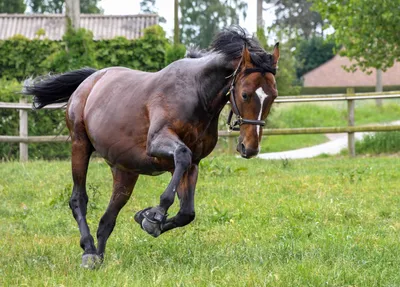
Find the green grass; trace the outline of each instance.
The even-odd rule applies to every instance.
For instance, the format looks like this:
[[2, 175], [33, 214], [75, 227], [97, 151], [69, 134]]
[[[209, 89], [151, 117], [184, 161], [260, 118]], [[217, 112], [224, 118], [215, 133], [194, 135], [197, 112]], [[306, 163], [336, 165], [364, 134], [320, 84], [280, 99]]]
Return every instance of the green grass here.
[[400, 132], [396, 131], [391, 132], [379, 132], [371, 135], [367, 135], [360, 141], [356, 142], [356, 148], [357, 154], [370, 154], [393, 153], [398, 153], [400, 150]]
[[[335, 103], [329, 104], [325, 103], [321, 104], [280, 104], [275, 106], [272, 113], [268, 118], [268, 123], [271, 128], [289, 128], [312, 127], [322, 127], [345, 126], [347, 125], [347, 108], [342, 102], [341, 104]], [[358, 125], [392, 121], [400, 119], [400, 106], [398, 102], [394, 101], [386, 101], [381, 107], [377, 107], [373, 101], [358, 101], [355, 110], [355, 124]]]
[[262, 153], [277, 152], [297, 149], [311, 146], [323, 143], [327, 141], [326, 135], [320, 134], [313, 134], [311, 135], [291, 135], [269, 136], [264, 136], [261, 143], [261, 148], [260, 152]]
[[[398, 158], [389, 157], [349, 159], [345, 158], [284, 161], [245, 160], [232, 157], [215, 157], [202, 162], [196, 196], [196, 220], [189, 226], [171, 231], [155, 239], [144, 233], [132, 218], [137, 210], [155, 204], [170, 178], [167, 174], [157, 177], [140, 177], [132, 198], [119, 216], [117, 225], [107, 247], [105, 262], [99, 270], [92, 271], [80, 269], [81, 253], [78, 230], [67, 204], [71, 188], [70, 163], [37, 161], [24, 164], [13, 162], [0, 164], [0, 286], [306, 286], [400, 286], [400, 250], [399, 246], [400, 226]], [[111, 176], [108, 168], [104, 162], [97, 160], [91, 163], [88, 180], [88, 192], [90, 197], [88, 221], [93, 234], [109, 199], [111, 186]], [[177, 202], [169, 214], [177, 212]]]

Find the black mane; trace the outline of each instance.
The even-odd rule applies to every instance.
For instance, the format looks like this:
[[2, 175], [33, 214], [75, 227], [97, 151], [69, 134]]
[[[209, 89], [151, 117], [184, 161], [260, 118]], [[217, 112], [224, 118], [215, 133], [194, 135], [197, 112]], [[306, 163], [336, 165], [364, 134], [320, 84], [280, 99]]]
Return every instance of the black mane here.
[[210, 47], [207, 51], [196, 49], [192, 47], [187, 51], [186, 57], [191, 58], [200, 58], [210, 53], [215, 52], [225, 55], [228, 61], [237, 59], [241, 57], [243, 49], [246, 46], [250, 53], [252, 63], [263, 72], [270, 72], [274, 73], [276, 71], [273, 67], [273, 56], [265, 51], [255, 37], [251, 36], [242, 28], [238, 26], [232, 26], [224, 29], [216, 35]]

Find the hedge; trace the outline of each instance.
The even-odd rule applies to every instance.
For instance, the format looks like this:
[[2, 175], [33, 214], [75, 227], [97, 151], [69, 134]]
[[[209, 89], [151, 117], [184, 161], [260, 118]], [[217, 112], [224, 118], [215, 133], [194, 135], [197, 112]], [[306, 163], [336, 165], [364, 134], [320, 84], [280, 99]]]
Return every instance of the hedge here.
[[[122, 37], [118, 37], [110, 40], [94, 41], [92, 33], [86, 29], [72, 30], [68, 30], [64, 36], [62, 41], [53, 41], [46, 39], [40, 40], [38, 39], [30, 40], [22, 36], [18, 35], [6, 40], [0, 40], [0, 78], [23, 80], [29, 77], [40, 75], [50, 72], [64, 72], [68, 70], [80, 68], [84, 66], [90, 66], [94, 68], [102, 68], [114, 66], [122, 66], [134, 69], [146, 71], [157, 71], [163, 68], [166, 62], [170, 62], [184, 56], [184, 49], [180, 46], [176, 47], [170, 44], [163, 30], [160, 26], [153, 26], [144, 30], [144, 36], [135, 40], [129, 40]], [[170, 52], [176, 48], [178, 52]], [[174, 59], [169, 59], [173, 55]]]

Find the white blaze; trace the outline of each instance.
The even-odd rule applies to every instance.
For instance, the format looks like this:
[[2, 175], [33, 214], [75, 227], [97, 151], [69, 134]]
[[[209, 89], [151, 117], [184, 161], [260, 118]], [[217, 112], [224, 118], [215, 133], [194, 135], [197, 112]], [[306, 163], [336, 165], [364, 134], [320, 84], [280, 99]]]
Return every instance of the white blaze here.
[[[268, 96], [267, 93], [266, 95], [262, 89], [263, 88], [260, 88], [256, 90], [256, 93], [260, 100], [261, 105], [258, 117], [258, 120], [261, 120], [262, 113], [263, 109], [263, 105], [264, 101]], [[256, 127], [258, 138], [260, 134], [260, 132], [261, 126], [259, 125], [257, 125]]]

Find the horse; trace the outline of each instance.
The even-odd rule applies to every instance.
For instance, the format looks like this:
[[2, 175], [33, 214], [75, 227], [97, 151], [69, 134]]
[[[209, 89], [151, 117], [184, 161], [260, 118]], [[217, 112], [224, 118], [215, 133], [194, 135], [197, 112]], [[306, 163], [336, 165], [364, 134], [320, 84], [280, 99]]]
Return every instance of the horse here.
[[[176, 61], [159, 71], [152, 73], [120, 67], [108, 67], [100, 70], [85, 68], [54, 75], [40, 76], [24, 84], [23, 94], [33, 96], [33, 108], [37, 110], [51, 103], [66, 103], [66, 121], [72, 144], [71, 156], [73, 187], [69, 205], [80, 230], [80, 245], [83, 250], [81, 267], [94, 268], [103, 263], [107, 240], [115, 227], [117, 216], [129, 199], [140, 175], [158, 175], [165, 172], [172, 173], [170, 182], [160, 197], [159, 206], [146, 208], [136, 213], [134, 218], [144, 231], [155, 237], [174, 228], [185, 226], [195, 219], [194, 197], [200, 161], [211, 153], [218, 141], [218, 117], [229, 100], [232, 109], [228, 121], [231, 129], [240, 131], [237, 150], [244, 159], [257, 156], [262, 135], [262, 127], [277, 95], [275, 76], [279, 55], [279, 42], [275, 45], [272, 54], [266, 52], [255, 38], [251, 36], [243, 29], [237, 26], [224, 29], [217, 34], [208, 50], [191, 49], [184, 58]], [[97, 231], [97, 249], [86, 220], [88, 197], [86, 190], [86, 179], [90, 157], [95, 150], [110, 166], [113, 179], [113, 190], [109, 204], [99, 223]], [[177, 194], [180, 201], [180, 209], [174, 217], [168, 217], [167, 213]], [[231, 121], [234, 114], [237, 120]]]

